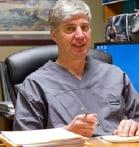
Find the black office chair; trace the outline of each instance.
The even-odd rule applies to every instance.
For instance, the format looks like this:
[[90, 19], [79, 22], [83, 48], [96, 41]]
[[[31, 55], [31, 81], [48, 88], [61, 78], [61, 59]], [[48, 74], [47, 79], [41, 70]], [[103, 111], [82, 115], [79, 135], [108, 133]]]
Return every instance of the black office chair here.
[[[26, 76], [30, 74], [49, 60], [51, 60], [55, 61], [57, 57], [58, 53], [58, 50], [57, 45], [44, 45], [46, 46], [41, 46], [35, 47], [28, 49], [23, 50], [15, 53], [7, 57], [3, 66], [3, 70], [5, 77], [5, 85], [7, 90], [6, 91], [6, 99], [8, 96], [10, 100], [11, 99], [15, 107], [17, 93], [21, 83], [22, 83]], [[92, 58], [98, 59], [104, 62], [112, 63], [112, 57], [109, 55], [103, 52], [93, 49], [91, 49], [89, 53], [89, 56], [94, 57]]]

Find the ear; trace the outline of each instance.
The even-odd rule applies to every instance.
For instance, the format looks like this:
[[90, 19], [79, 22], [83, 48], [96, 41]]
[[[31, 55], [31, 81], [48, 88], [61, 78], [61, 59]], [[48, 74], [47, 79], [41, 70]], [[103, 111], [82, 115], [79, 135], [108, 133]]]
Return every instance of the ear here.
[[50, 33], [52, 39], [57, 43], [57, 36], [56, 32], [51, 30]]

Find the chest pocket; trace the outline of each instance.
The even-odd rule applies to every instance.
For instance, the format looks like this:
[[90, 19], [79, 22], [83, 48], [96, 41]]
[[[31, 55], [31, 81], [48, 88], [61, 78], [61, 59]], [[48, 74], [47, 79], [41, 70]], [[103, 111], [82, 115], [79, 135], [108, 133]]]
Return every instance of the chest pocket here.
[[113, 114], [117, 114], [118, 112], [118, 115], [123, 114], [125, 109], [125, 104], [123, 96], [119, 95], [115, 95], [109, 94], [106, 99], [107, 99], [107, 105], [110, 110], [109, 111]]

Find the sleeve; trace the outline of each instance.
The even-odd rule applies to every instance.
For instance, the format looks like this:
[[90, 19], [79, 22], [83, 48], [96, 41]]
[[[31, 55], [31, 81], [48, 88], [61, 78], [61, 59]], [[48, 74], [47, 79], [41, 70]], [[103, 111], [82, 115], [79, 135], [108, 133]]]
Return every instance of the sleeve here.
[[47, 121], [48, 117], [47, 115], [48, 109], [48, 105], [46, 101], [44, 92], [40, 87], [39, 85], [34, 82], [30, 80], [26, 80], [23, 84], [20, 90], [19, 91], [17, 98], [16, 106], [15, 111], [15, 116], [13, 126], [13, 130], [28, 130], [43, 129], [47, 127]]
[[127, 88], [123, 91], [125, 91], [125, 103], [126, 115], [128, 119], [132, 119], [139, 122], [139, 95], [135, 88], [134, 87], [134, 86], [130, 80], [128, 78], [126, 74], [126, 81], [128, 81], [124, 87]]

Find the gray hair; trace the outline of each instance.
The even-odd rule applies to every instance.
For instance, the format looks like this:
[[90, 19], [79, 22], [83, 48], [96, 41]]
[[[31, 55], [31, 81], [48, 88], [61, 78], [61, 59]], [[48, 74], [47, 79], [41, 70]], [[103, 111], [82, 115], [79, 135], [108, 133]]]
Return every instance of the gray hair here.
[[50, 29], [52, 30], [56, 29], [60, 22], [64, 21], [65, 20], [69, 19], [74, 16], [77, 15], [82, 14], [87, 16], [90, 23], [91, 23], [92, 16], [91, 13], [89, 6], [82, 0], [58, 0], [52, 9], [51, 10], [50, 8], [48, 21]]

